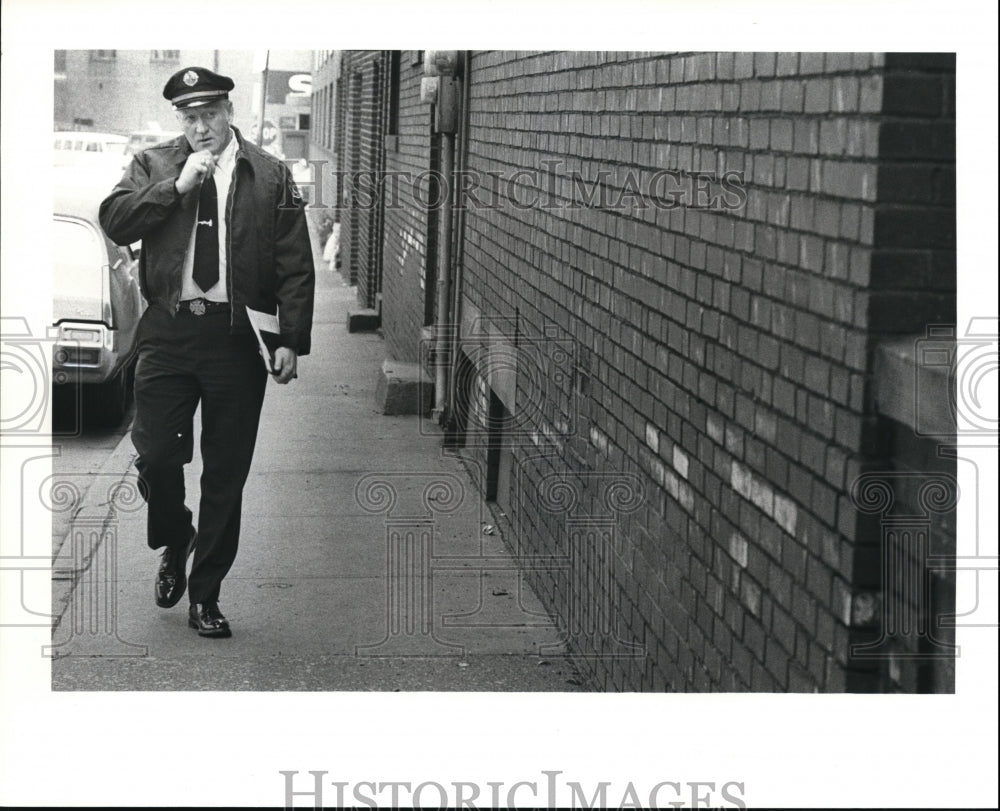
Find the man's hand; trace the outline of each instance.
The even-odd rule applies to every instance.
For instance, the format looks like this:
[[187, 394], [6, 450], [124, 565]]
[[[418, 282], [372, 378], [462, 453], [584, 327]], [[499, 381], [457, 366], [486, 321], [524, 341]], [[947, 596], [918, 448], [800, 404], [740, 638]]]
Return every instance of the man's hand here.
[[184, 194], [199, 185], [209, 173], [214, 172], [215, 158], [209, 150], [202, 150], [193, 153], [188, 157], [180, 175], [174, 183], [179, 194]]
[[296, 377], [297, 358], [297, 354], [293, 349], [286, 347], [279, 347], [274, 354], [274, 367], [275, 373], [274, 377], [277, 383], [282, 384], [286, 384], [292, 379]]

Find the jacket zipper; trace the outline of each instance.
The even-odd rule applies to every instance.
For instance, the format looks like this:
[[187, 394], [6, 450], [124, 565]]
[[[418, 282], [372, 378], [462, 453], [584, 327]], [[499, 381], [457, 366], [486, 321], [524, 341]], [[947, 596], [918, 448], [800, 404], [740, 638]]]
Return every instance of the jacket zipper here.
[[237, 155], [234, 164], [234, 169], [228, 195], [226, 210], [227, 230], [226, 256], [227, 262], [227, 293], [230, 303], [230, 332], [234, 328], [235, 320], [235, 293], [232, 282], [233, 278], [232, 255], [232, 210], [238, 176], [239, 156]]

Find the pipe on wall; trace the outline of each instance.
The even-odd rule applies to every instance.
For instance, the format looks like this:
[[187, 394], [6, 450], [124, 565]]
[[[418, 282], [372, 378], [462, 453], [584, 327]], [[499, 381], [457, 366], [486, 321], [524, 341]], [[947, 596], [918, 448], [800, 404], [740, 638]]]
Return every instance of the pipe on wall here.
[[446, 196], [439, 220], [435, 332], [435, 402], [432, 412], [433, 418], [440, 424], [447, 419], [448, 389], [450, 373], [450, 342], [453, 329], [450, 302], [453, 197], [452, 193], [455, 137], [452, 133], [441, 133], [441, 175], [444, 179]]

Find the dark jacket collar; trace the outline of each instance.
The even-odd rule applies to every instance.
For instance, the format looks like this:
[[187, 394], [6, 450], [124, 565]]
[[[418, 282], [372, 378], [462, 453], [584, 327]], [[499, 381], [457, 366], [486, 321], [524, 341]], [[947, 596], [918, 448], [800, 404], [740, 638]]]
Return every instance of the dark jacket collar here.
[[247, 143], [239, 129], [235, 126], [231, 126], [237, 140], [237, 148], [235, 158], [236, 163], [242, 160], [253, 170], [253, 162], [247, 148]]

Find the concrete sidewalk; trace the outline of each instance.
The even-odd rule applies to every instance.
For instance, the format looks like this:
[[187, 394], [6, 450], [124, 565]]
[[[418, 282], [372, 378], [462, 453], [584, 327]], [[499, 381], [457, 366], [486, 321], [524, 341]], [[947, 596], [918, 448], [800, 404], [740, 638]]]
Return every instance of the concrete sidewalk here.
[[[312, 354], [300, 360], [299, 379], [285, 387], [269, 382], [253, 469], [245, 490], [240, 554], [223, 587], [220, 604], [235, 630], [232, 639], [204, 640], [186, 625], [187, 596], [173, 610], [156, 608], [151, 594], [158, 557], [145, 544], [145, 508], [129, 496], [135, 477], [129, 436], [114, 454], [126, 462], [121, 496], [100, 523], [102, 541], [82, 554], [90, 566], [78, 577], [53, 638], [52, 687], [56, 690], [298, 690], [577, 691], [585, 689], [556, 628], [533, 593], [523, 583], [499, 536], [482, 532], [493, 521], [457, 456], [447, 454], [431, 421], [379, 415], [375, 406], [375, 383], [384, 354], [383, 340], [375, 334], [348, 334], [345, 323], [355, 292], [320, 263]], [[198, 456], [188, 470], [188, 506], [198, 509], [200, 462]], [[66, 552], [92, 542], [79, 526]]]

